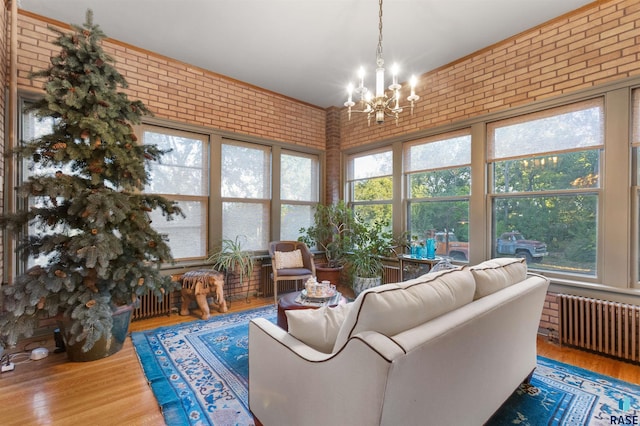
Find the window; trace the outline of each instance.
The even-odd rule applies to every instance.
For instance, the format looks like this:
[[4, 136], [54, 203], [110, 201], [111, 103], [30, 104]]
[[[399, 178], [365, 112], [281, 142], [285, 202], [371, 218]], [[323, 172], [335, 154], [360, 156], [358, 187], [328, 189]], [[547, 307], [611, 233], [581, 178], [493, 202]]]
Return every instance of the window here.
[[317, 156], [291, 152], [282, 152], [281, 159], [280, 192], [281, 204], [281, 215], [280, 240], [296, 240], [300, 234], [299, 230], [313, 225], [314, 208], [319, 200], [319, 164]]
[[[596, 99], [488, 124], [488, 153], [491, 177], [490, 194], [492, 205], [492, 249], [494, 255], [514, 255], [527, 258], [530, 267], [541, 269], [595, 277], [598, 241], [598, 208], [600, 193], [600, 158], [604, 143], [603, 99]], [[512, 243], [506, 243], [512, 235], [523, 238]]]
[[469, 199], [471, 192], [471, 135], [467, 130], [433, 137], [406, 144], [404, 148], [407, 203], [408, 231], [412, 240], [419, 243], [428, 238], [436, 238], [438, 244], [436, 254], [443, 256], [450, 256], [457, 260], [468, 261], [468, 239]]
[[634, 217], [635, 231], [635, 236], [634, 241], [636, 257], [635, 262], [635, 285], [640, 287], [640, 89], [635, 89], [633, 92], [632, 129], [632, 135], [633, 159], [634, 171], [632, 179], [633, 189], [635, 219]]
[[240, 237], [243, 248], [249, 250], [267, 250], [270, 234], [271, 168], [271, 150], [268, 146], [231, 141], [226, 141], [222, 144], [221, 185], [222, 207], [222, 234], [224, 239], [235, 240], [236, 236]]
[[207, 256], [207, 229], [209, 184], [208, 137], [200, 134], [180, 131], [154, 126], [143, 126], [142, 131], [143, 143], [156, 145], [161, 149], [170, 151], [162, 157], [160, 162], [152, 162], [149, 182], [145, 188], [145, 192], [161, 195], [171, 200], [177, 201], [185, 216], [184, 218], [177, 216], [169, 222], [158, 211], [151, 212], [152, 226], [160, 233], [167, 235], [174, 260], [182, 259], [203, 258]]
[[348, 179], [349, 197], [354, 212], [366, 223], [372, 223], [378, 220], [387, 229], [391, 229], [392, 219], [393, 181], [392, 173], [393, 171], [392, 150], [387, 150], [379, 152], [355, 155], [349, 158]]
[[[28, 141], [50, 134], [53, 130], [54, 121], [51, 117], [39, 118], [32, 112], [27, 112], [22, 114], [21, 125], [21, 140]], [[22, 163], [19, 169], [19, 181], [26, 181], [32, 174], [33, 167], [36, 165], [34, 158], [25, 158]], [[36, 265], [43, 265], [47, 264], [52, 255], [46, 257], [42, 256], [36, 257], [30, 256], [25, 263], [20, 263], [17, 267], [17, 271], [22, 271]], [[31, 196], [26, 199], [20, 199], [16, 200], [21, 209], [24, 202], [35, 207], [41, 207], [45, 205], [42, 200]], [[30, 224], [27, 231], [29, 235], [47, 235], [48, 231], [34, 224]], [[49, 174], [54, 174], [57, 168], [49, 167], [48, 170], [39, 164], [38, 174], [44, 175]], [[62, 171], [66, 174], [72, 174], [71, 166], [67, 165]], [[30, 102], [22, 102], [22, 110], [30, 105]]]

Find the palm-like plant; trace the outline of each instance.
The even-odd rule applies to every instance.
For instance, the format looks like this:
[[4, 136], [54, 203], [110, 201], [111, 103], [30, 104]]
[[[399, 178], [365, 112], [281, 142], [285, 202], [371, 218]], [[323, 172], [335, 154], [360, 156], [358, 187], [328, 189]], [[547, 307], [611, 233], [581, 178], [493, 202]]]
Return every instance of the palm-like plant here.
[[245, 277], [248, 277], [250, 283], [250, 278], [253, 271], [255, 260], [254, 262], [253, 251], [243, 250], [240, 236], [236, 236], [234, 240], [228, 239], [223, 239], [220, 244], [212, 254], [208, 257], [208, 262], [212, 264], [212, 268], [220, 271], [224, 271], [226, 274], [233, 273], [238, 275], [241, 287]]

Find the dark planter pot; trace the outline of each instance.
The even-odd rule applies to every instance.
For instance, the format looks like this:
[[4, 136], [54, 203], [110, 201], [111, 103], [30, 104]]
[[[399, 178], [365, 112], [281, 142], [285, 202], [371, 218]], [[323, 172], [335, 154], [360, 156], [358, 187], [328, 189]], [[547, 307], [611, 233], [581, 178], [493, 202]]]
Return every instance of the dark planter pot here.
[[328, 267], [326, 264], [316, 265], [316, 276], [318, 283], [327, 280], [332, 284], [337, 285], [336, 286], [340, 284], [340, 278], [343, 267], [342, 266], [336, 267]]
[[67, 355], [69, 360], [73, 362], [84, 362], [102, 359], [114, 354], [121, 350], [128, 332], [133, 310], [133, 305], [119, 307], [112, 314], [113, 319], [112, 336], [109, 340], [103, 338], [97, 341], [93, 347], [88, 352], [82, 352], [83, 340], [72, 345], [67, 344], [68, 339], [66, 335], [64, 320], [60, 322], [60, 329], [65, 341]]

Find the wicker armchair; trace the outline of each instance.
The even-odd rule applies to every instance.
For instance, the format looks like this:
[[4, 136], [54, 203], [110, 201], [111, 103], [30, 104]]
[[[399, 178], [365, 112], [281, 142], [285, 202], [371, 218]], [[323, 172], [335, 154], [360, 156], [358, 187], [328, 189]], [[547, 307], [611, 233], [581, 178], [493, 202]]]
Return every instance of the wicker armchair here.
[[[296, 281], [296, 290], [298, 290], [298, 281], [305, 280], [316, 275], [314, 260], [314, 256], [304, 242], [294, 241], [272, 241], [269, 245], [269, 253], [271, 257], [272, 265], [272, 277], [274, 284], [274, 298], [276, 306], [278, 299], [278, 281]], [[299, 254], [295, 251], [299, 250]]]

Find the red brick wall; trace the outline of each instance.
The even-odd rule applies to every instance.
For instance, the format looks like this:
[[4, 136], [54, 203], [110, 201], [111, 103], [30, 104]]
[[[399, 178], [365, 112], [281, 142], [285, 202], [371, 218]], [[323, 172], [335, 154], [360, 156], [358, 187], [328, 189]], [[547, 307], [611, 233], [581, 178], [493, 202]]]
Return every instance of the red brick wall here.
[[591, 87], [604, 83], [640, 74], [640, 3], [636, 0], [613, 0], [598, 2], [501, 42], [421, 76], [417, 88], [420, 98], [413, 117], [406, 111], [397, 125], [390, 119], [381, 126], [373, 124], [368, 128], [366, 117], [355, 113], [348, 122], [346, 109], [342, 110], [341, 140], [343, 149], [362, 145], [370, 142], [451, 123], [485, 114], [499, 111]]
[[326, 175], [325, 182], [326, 183], [324, 203], [329, 204], [337, 203], [342, 197], [342, 192], [340, 187], [341, 179], [341, 158], [340, 123], [340, 111], [337, 107], [327, 108], [326, 129], [326, 164], [325, 171]]
[[[6, 97], [9, 84], [8, 78], [10, 33], [9, 10], [10, 4], [6, 1], [2, 1], [0, 9], [0, 82], [2, 82], [0, 89], [0, 157], [3, 161], [0, 161], [0, 211], [4, 213], [4, 184], [5, 162], [4, 156], [5, 148], [5, 142], [7, 138], [6, 131], [6, 111], [5, 107], [6, 101]], [[0, 233], [0, 259], [4, 258], [4, 246], [3, 233]], [[0, 277], [4, 277], [4, 262], [0, 260]]]
[[[102, 46], [116, 61], [116, 67], [123, 75], [130, 86], [126, 91], [130, 98], [141, 100], [152, 110], [156, 117], [284, 142], [319, 149], [325, 149], [325, 110], [199, 68], [128, 45], [109, 39]], [[46, 28], [50, 21], [20, 10], [19, 19], [18, 85], [22, 89], [42, 89], [42, 81], [29, 81], [28, 72], [47, 67], [51, 56], [60, 50], [50, 43], [57, 36]]]
[[559, 330], [559, 308], [557, 298], [557, 293], [548, 292], [545, 300], [542, 313], [539, 327], [542, 333], [547, 334], [549, 333], [549, 330], [553, 330], [557, 333]]

